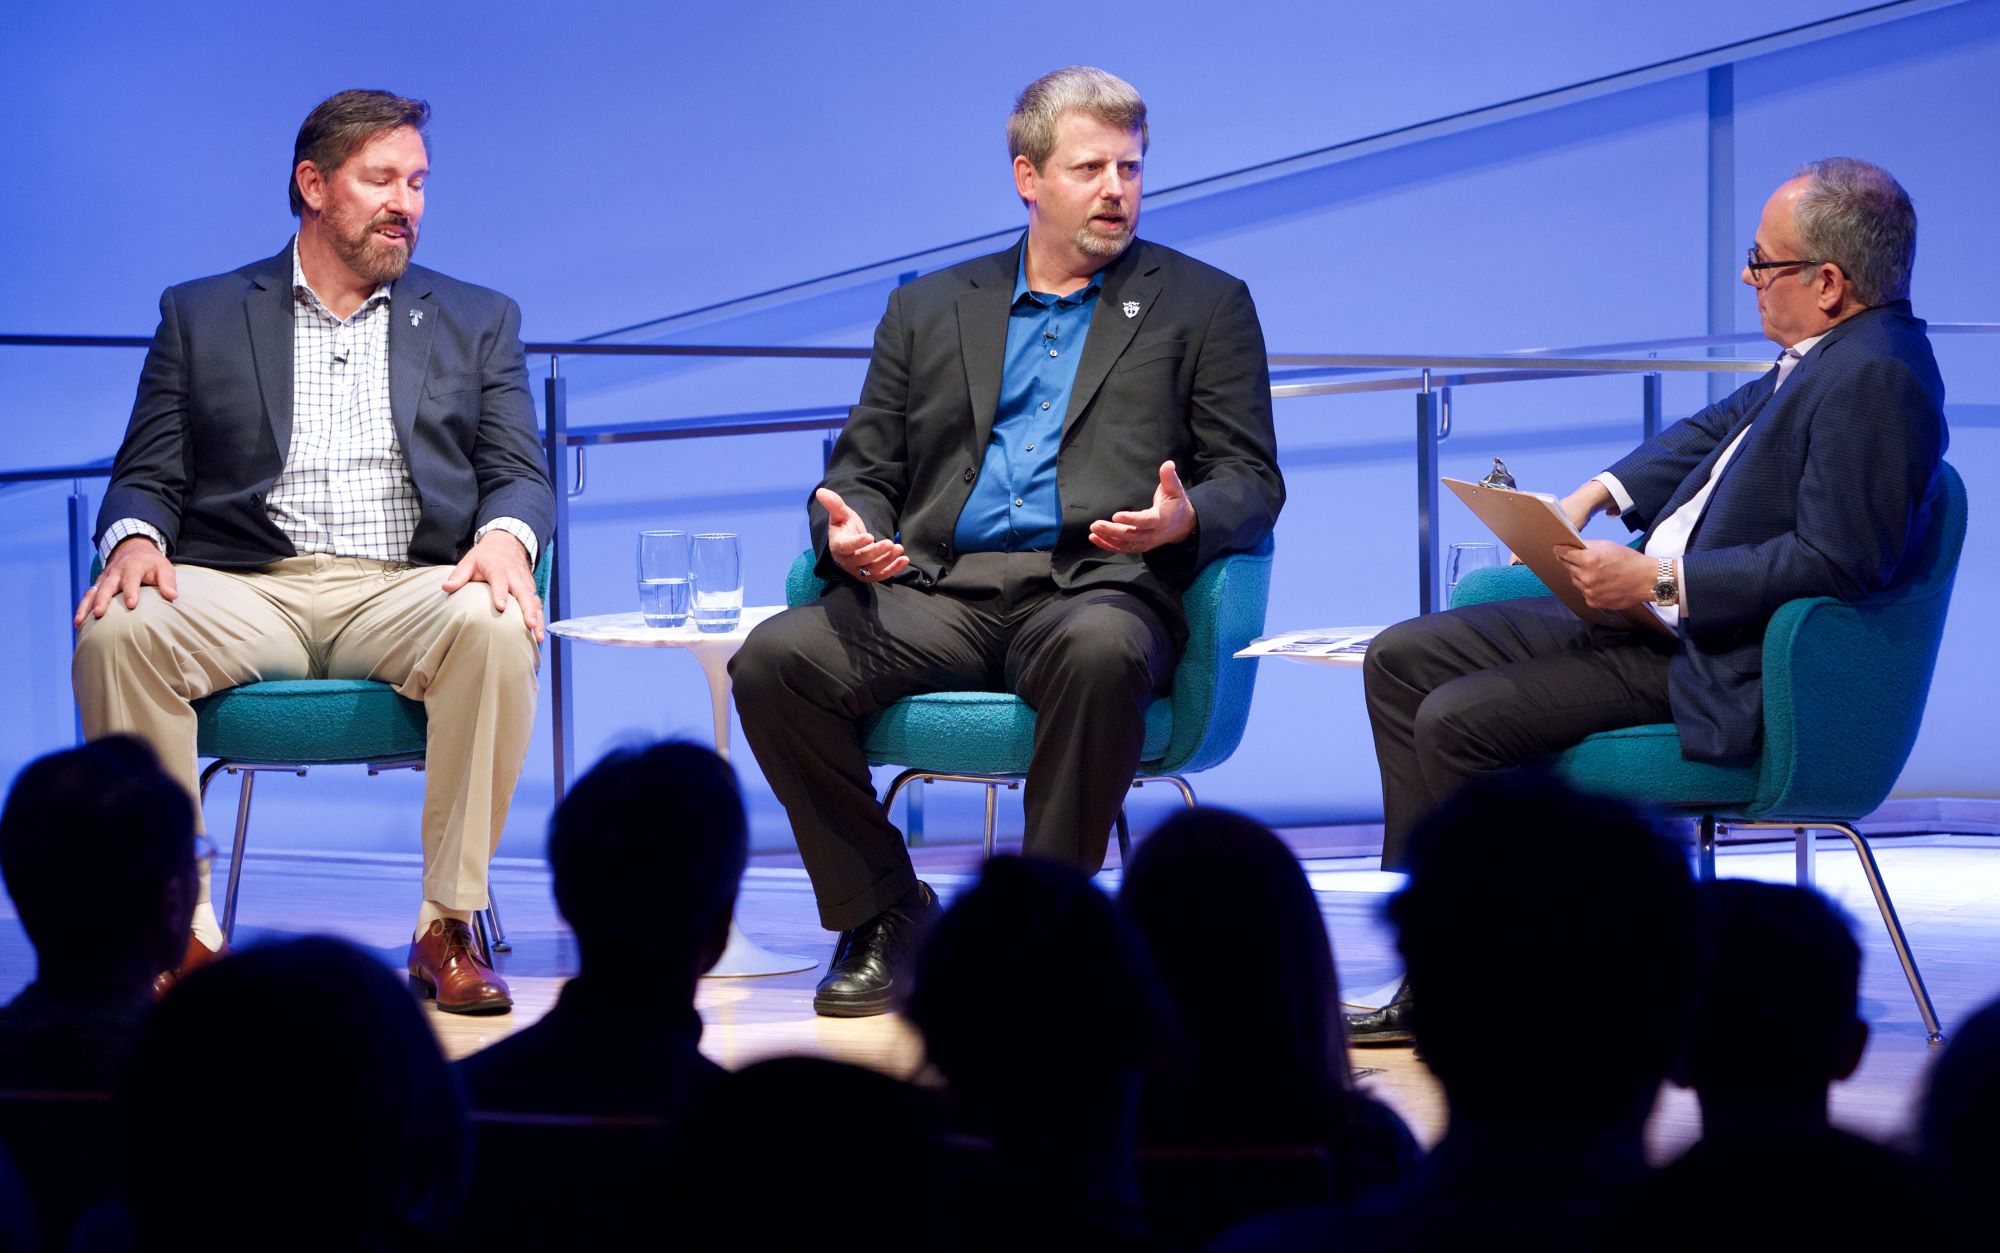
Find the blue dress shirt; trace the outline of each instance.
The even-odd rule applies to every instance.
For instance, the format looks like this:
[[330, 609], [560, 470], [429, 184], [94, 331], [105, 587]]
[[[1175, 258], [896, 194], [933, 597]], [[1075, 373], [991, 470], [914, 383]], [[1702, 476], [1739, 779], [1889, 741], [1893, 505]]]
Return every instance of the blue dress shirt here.
[[1060, 530], [1061, 510], [1057, 477], [1057, 454], [1076, 371], [1093, 316], [1099, 284], [1094, 280], [1074, 293], [1060, 297], [1027, 288], [1024, 249], [1010, 311], [1001, 388], [994, 424], [977, 480], [957, 522], [953, 539], [958, 552], [1053, 550]]

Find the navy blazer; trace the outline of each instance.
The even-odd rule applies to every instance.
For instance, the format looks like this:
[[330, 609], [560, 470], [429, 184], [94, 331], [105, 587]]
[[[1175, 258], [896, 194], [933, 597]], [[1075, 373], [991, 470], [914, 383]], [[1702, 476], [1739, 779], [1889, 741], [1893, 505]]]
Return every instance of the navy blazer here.
[[1682, 561], [1690, 601], [1669, 673], [1669, 699], [1686, 758], [1738, 762], [1757, 753], [1762, 729], [1762, 642], [1768, 622], [1779, 606], [1796, 598], [1826, 596], [1855, 601], [1900, 582], [1926, 538], [1936, 500], [1936, 473], [1948, 439], [1943, 413], [1944, 388], [1922, 322], [1900, 301], [1861, 312], [1836, 326], [1803, 357], [1774, 399], [1775, 370], [1665, 431], [1610, 468], [1635, 502], [1622, 518], [1633, 530], [1649, 530], [1699, 491], [1716, 459], [1745, 424], [1753, 426], [1708, 502]]
[[[161, 319], [143, 367], [133, 413], [98, 518], [97, 535], [120, 519], [137, 518], [161, 530], [175, 562], [226, 568], [256, 568], [297, 553], [263, 505], [290, 448], [293, 412], [292, 255], [289, 243], [278, 255], [235, 271], [174, 286], [161, 297]], [[388, 344], [392, 417], [421, 507], [408, 558], [419, 565], [453, 565], [470, 547], [474, 531], [492, 519], [508, 515], [527, 523], [545, 548], [553, 527], [554, 501], [540, 453], [515, 301], [413, 264], [392, 289]]]
[[[1052, 560], [1055, 582], [1066, 589], [1117, 583], [1146, 597], [1180, 630], [1179, 594], [1200, 568], [1219, 555], [1253, 549], [1270, 532], [1285, 497], [1277, 462], [1264, 340], [1254, 306], [1243, 281], [1168, 248], [1139, 239], [1101, 272], [1098, 300], [1065, 416], [1057, 473], [1062, 512]], [[925, 276], [895, 289], [877, 329], [867, 379], [833, 450], [822, 485], [837, 491], [877, 537], [899, 535], [911, 567], [897, 579], [928, 588], [951, 566], [956, 523], [976, 480], [996, 420], [1008, 322], [1023, 243]], [[1165, 460], [1174, 460], [1197, 514], [1197, 534], [1190, 541], [1141, 554], [1106, 552], [1087, 540], [1090, 522], [1150, 506]], [[820, 577], [844, 578], [826, 549], [827, 513], [815, 502], [808, 502]]]

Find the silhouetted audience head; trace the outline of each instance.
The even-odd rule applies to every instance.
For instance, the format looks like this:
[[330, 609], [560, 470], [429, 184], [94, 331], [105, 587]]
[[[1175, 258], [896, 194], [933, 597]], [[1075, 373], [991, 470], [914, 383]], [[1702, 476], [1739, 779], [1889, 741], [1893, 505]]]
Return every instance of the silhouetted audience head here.
[[919, 953], [904, 1013], [923, 1034], [927, 1056], [946, 1082], [954, 1129], [991, 1147], [961, 1151], [954, 1163], [960, 1212], [977, 1223], [955, 1247], [984, 1250], [1047, 1246], [1105, 1249], [1137, 1247], [1143, 1233], [1135, 1157], [1140, 1076], [1164, 1056], [1171, 1016], [1141, 943], [1120, 910], [1074, 868], [1048, 860], [999, 857], [987, 860], [978, 881], [947, 907]]
[[1186, 1131], [1226, 1142], [1278, 1144], [1310, 1142], [1350, 1087], [1333, 953], [1315, 895], [1293, 852], [1265, 826], [1241, 814], [1213, 808], [1178, 811], [1138, 846], [1125, 872], [1119, 900], [1147, 946], [1189, 1044], [1188, 1084], [1179, 1101]]
[[[1680, 1046], [1697, 964], [1696, 896], [1684, 850], [1623, 802], [1577, 792], [1545, 773], [1517, 772], [1468, 784], [1418, 825], [1411, 842], [1408, 885], [1389, 905], [1413, 993], [1413, 1022], [1417, 1043], [1446, 1091], [1454, 1130], [1465, 1120], [1565, 1126], [1636, 1137]], [[1557, 1065], [1548, 1056], [1551, 1039], [1576, 1039]]]
[[[675, 1210], [693, 1229], [690, 1239], [666, 1239], [669, 1248], [932, 1250], [958, 1246], [945, 1230], [944, 1118], [940, 1101], [932, 1094], [870, 1069], [812, 1057], [784, 1057], [756, 1063], [731, 1074], [694, 1115], [683, 1138], [684, 1159], [671, 1170], [670, 1190], [689, 1199]], [[774, 1198], [773, 1184], [808, 1188], [799, 1198]], [[862, 1189], [847, 1192], [843, 1180]]]
[[2000, 1226], [2000, 1193], [1994, 1189], [2000, 1174], [2000, 1070], [2000, 1000], [1983, 1007], [1956, 1028], [1929, 1075], [1919, 1126], [1920, 1151], [1925, 1170], [1945, 1202], [1969, 1249], [1980, 1239], [1990, 1242]]
[[[140, 1035], [122, 1096], [128, 1203], [141, 1248], [179, 1248], [193, 1238], [210, 1249], [390, 1249], [426, 1239], [451, 1217], [463, 1191], [469, 1159], [464, 1105], [428, 1024], [412, 996], [381, 962], [345, 942], [317, 937], [252, 948], [194, 973], [165, 998]], [[226, 1197], [211, 1198], [191, 1184], [210, 1157], [227, 1178]]]
[[923, 1034], [928, 1057], [951, 1085], [955, 1104], [977, 1108], [1003, 1094], [1055, 1084], [1093, 1089], [1156, 1058], [1169, 1020], [1156, 976], [1128, 920], [1083, 874], [1054, 861], [1003, 856], [987, 860], [977, 883], [959, 895], [939, 919], [919, 954], [904, 1014]]
[[1819, 893], [1798, 887], [1741, 880], [1722, 880], [1700, 885], [1708, 940], [1691, 1045], [1679, 1077], [1699, 1093], [1711, 1134], [1731, 1106], [1740, 1108], [1767, 1128], [1781, 1105], [1815, 1121], [1823, 1121], [1828, 1085], [1852, 1074], [1860, 1062], [1869, 1031], [1857, 1012], [1861, 954], [1845, 916]]
[[715, 964], [723, 950], [747, 853], [746, 821], [736, 779], [729, 765], [709, 749], [681, 741], [613, 751], [574, 784], [552, 816], [547, 846], [557, 904], [576, 935], [585, 972], [641, 963], [648, 970], [684, 971], [690, 982]]
[[195, 901], [193, 808], [187, 794], [160, 767], [151, 749], [140, 739], [118, 735], [38, 758], [17, 775], [0, 816], [0, 869], [23, 926], [37, 952], [41, 980], [48, 983], [144, 981], [179, 962]]

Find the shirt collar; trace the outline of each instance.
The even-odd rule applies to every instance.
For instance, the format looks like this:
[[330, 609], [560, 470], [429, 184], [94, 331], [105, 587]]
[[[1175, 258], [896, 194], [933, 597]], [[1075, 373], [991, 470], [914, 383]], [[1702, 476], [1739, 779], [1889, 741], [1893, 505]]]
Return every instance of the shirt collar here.
[[[294, 299], [326, 313], [329, 318], [334, 318], [331, 312], [306, 280], [299, 257], [298, 238], [296, 233], [291, 248]], [[388, 302], [392, 296], [393, 283], [382, 283], [346, 321], [353, 321], [376, 305]]]
[[1806, 355], [1823, 339], [1827, 333], [1806, 338], [1791, 346], [1787, 351], [1796, 358], [1802, 359]]
[[1100, 277], [1094, 274], [1086, 285], [1076, 291], [1060, 297], [1031, 290], [1028, 286], [1025, 271], [1026, 246], [1024, 242], [1017, 265], [1017, 278], [1009, 308], [1018, 307], [1024, 297], [1033, 303], [1045, 308], [1057, 304], [1080, 305], [1096, 295], [1101, 286]]

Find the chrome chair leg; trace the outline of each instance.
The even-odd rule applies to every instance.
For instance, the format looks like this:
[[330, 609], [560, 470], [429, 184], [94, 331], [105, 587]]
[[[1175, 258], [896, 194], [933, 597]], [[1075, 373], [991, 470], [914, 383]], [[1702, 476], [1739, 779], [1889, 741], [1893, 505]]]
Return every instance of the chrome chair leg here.
[[998, 783], [985, 783], [984, 820], [984, 856], [990, 859], [993, 855], [996, 825]]
[[1848, 824], [1828, 823], [1825, 828], [1843, 834], [1854, 847], [1925, 1024], [1928, 1043], [1941, 1046], [1945, 1041], [1930, 995], [1912, 954], [1903, 928], [1886, 888], [1871, 848], [1858, 830]]
[[506, 934], [497, 906], [497, 898], [491, 885], [489, 872], [489, 904], [483, 911], [478, 911], [483, 917], [483, 925], [490, 936], [492, 950], [499, 952], [512, 952], [512, 945], [506, 938]]
[[[1740, 830], [1792, 831], [1802, 842], [1812, 837], [1798, 833], [1816, 830], [1834, 831], [1846, 837], [1855, 851], [1919, 1010], [1930, 1044], [1941, 1045], [1945, 1040], [1930, 994], [1915, 961], [1902, 926], [1871, 848], [1864, 836], [1852, 825], [1838, 821], [1825, 820], [1806, 823], [1792, 822], [1729, 822], [1724, 827]], [[1707, 845], [1707, 877], [1713, 878], [1713, 819], [1702, 818], [1702, 827]], [[1801, 853], [1802, 862], [1811, 854]]]
[[250, 768], [234, 767], [242, 776], [230, 867], [221, 924], [225, 944], [233, 942], [233, 930], [244, 862], [244, 855], [256, 770]]

